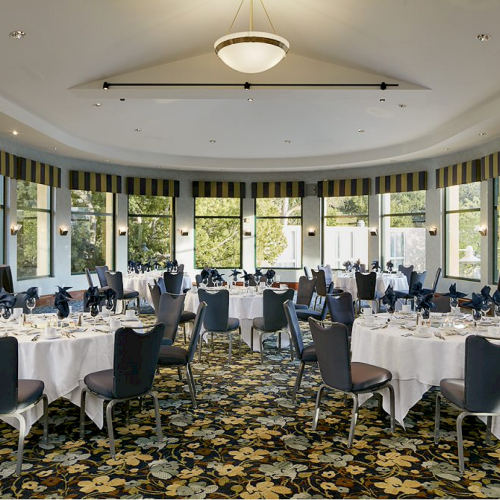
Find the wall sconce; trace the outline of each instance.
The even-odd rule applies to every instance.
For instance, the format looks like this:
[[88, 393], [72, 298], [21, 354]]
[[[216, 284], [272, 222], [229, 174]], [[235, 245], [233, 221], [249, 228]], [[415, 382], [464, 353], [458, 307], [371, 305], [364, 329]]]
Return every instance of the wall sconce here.
[[69, 231], [69, 229], [68, 228], [63, 226], [64, 227], [60, 227], [59, 230], [61, 236], [65, 236], [68, 235]]
[[244, 230], [243, 234], [245, 235], [243, 236], [252, 236], [252, 234], [251, 230]]
[[488, 230], [486, 226], [482, 226], [478, 228], [478, 231], [481, 236], [487, 236]]
[[316, 236], [316, 230], [313, 228], [309, 228], [308, 231], [308, 236]]
[[121, 236], [126, 236], [127, 234], [128, 228], [124, 227], [120, 228], [118, 228], [118, 235]]
[[18, 234], [22, 227], [22, 225], [20, 224], [16, 224], [11, 226], [11, 235], [13, 235], [13, 236]]
[[437, 227], [429, 227], [428, 230], [429, 235], [432, 236], [436, 236], [437, 234]]
[[370, 236], [378, 236], [378, 229], [376, 228], [369, 228], [369, 232]]
[[186, 229], [180, 229], [179, 231], [181, 236], [187, 236], [189, 235], [189, 231]]

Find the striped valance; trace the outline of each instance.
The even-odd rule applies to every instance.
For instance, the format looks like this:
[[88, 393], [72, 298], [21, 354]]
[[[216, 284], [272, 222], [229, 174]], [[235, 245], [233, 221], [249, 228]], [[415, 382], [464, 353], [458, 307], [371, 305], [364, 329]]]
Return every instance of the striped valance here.
[[193, 197], [209, 197], [232, 198], [245, 198], [245, 182], [227, 182], [205, 181], [193, 181], [192, 187]]
[[500, 177], [500, 152], [498, 152], [481, 158], [481, 179], [485, 180], [493, 178]]
[[127, 177], [126, 180], [127, 190], [127, 194], [132, 195], [158, 196], [177, 197], [179, 196], [179, 181], [162, 179], [138, 178]]
[[473, 160], [465, 162], [441, 168], [436, 170], [436, 188], [442, 188], [469, 183], [476, 182], [481, 180], [481, 164], [480, 160]]
[[17, 173], [16, 177], [17, 179], [58, 188], [61, 188], [61, 168], [36, 161], [28, 159], [17, 157]]
[[70, 171], [70, 189], [75, 190], [80, 190], [96, 192], [121, 193], [122, 191], [122, 177], [117, 175], [94, 173], [95, 172], [74, 171]]
[[360, 179], [338, 180], [330, 180], [318, 181], [317, 186], [317, 197], [336, 197], [370, 195], [371, 179], [369, 178], [362, 178]]
[[0, 174], [11, 178], [15, 178], [17, 173], [16, 163], [16, 159], [15, 155], [2, 151], [0, 151]]
[[298, 197], [305, 197], [305, 182], [301, 181], [293, 181], [289, 182], [252, 182], [252, 198], [275, 198]]
[[424, 171], [420, 172], [407, 173], [384, 176], [375, 177], [375, 194], [395, 193], [408, 192], [422, 190], [427, 190], [427, 172]]

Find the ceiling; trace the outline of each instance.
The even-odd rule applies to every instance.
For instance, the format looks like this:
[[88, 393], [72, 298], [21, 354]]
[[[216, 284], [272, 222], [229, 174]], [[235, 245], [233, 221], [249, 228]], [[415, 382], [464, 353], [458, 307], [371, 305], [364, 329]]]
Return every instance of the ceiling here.
[[[500, 135], [500, 0], [264, 0], [277, 33], [290, 41], [289, 55], [276, 67], [264, 73], [248, 75], [231, 70], [213, 52], [214, 41], [227, 33], [241, 0], [20, 0], [2, 3], [0, 13], [0, 134], [24, 145], [66, 157], [138, 166], [188, 170], [241, 171], [298, 171], [384, 164], [439, 156], [477, 146]], [[389, 89], [371, 88], [252, 87], [244, 91], [243, 84], [379, 83], [398, 83]], [[237, 87], [112, 87], [106, 92], [102, 87], [104, 83], [228, 83]], [[255, 0], [255, 30], [271, 31], [259, 1]], [[232, 31], [246, 31], [249, 11], [246, 0]], [[24, 30], [27, 36], [17, 41], [8, 37], [11, 30]], [[477, 34], [491, 34], [490, 42], [477, 41]]]

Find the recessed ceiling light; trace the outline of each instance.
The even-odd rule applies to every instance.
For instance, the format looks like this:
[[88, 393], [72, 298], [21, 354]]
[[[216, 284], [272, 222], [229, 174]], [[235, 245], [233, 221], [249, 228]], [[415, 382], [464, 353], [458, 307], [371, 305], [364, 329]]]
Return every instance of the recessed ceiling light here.
[[284, 142], [290, 144], [291, 142], [291, 140], [287, 139], [285, 139]]
[[19, 135], [19, 131], [15, 130], [14, 131], [13, 129], [12, 134], [15, 136]]
[[140, 132], [143, 130], [141, 128], [137, 128], [136, 127], [135, 132]]
[[408, 105], [404, 103], [400, 103], [397, 105], [401, 108], [406, 108], [407, 106]]
[[363, 129], [358, 129], [358, 133], [363, 133], [366, 131]]
[[253, 98], [248, 98], [247, 101], [249, 102], [253, 102]]
[[214, 139], [210, 139], [209, 142], [212, 143], [216, 143], [216, 140]]
[[491, 35], [487, 34], [478, 34], [476, 37], [476, 39], [482, 42], [489, 41], [491, 40]]
[[484, 132], [482, 132], [477, 135], [481, 136], [485, 136], [487, 134]]
[[8, 35], [13, 39], [19, 39], [23, 38], [26, 34], [24, 31], [20, 30], [14, 30]]
[[94, 103], [91, 105], [94, 107], [101, 107], [102, 105], [102, 103], [98, 102]]
[[56, 151], [58, 150], [58, 147], [53, 147], [53, 150]]
[[109, 162], [109, 159], [105, 159], [106, 162]]
[[448, 151], [451, 149], [448, 147], [444, 149], [444, 151]]

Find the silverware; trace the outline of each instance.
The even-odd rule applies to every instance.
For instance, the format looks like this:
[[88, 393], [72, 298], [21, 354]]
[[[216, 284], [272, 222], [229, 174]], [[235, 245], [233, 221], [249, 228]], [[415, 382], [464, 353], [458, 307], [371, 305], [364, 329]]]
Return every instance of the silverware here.
[[441, 339], [442, 340], [446, 340], [444, 336], [440, 333], [442, 332], [435, 332], [434, 334], [436, 337]]
[[38, 334], [34, 336], [31, 340], [32, 341], [38, 341], [39, 337], [40, 339], [40, 334]]

